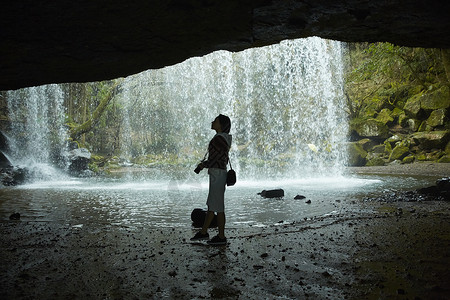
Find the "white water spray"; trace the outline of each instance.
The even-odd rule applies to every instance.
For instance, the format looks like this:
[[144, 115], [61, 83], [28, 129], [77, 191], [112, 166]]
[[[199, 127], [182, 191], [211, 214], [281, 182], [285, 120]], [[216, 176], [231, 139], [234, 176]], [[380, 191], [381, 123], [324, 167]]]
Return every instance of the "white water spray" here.
[[10, 128], [8, 134], [11, 137], [9, 141], [9, 157], [14, 166], [26, 167], [29, 171], [33, 172], [35, 177], [39, 177], [43, 179], [51, 178], [57, 172], [55, 167], [65, 168], [62, 158], [65, 150], [68, 135], [67, 130], [64, 126], [64, 93], [59, 85], [54, 84], [21, 89], [13, 91], [8, 91], [6, 95], [8, 104], [8, 109], [10, 120]]
[[342, 43], [316, 38], [285, 41], [277, 45], [234, 53], [219, 51], [200, 58], [192, 58], [178, 65], [158, 70], [150, 70], [127, 78], [124, 84], [123, 102], [129, 114], [125, 135], [132, 140], [122, 146], [128, 154], [143, 155], [151, 151], [163, 153], [176, 153], [181, 157], [200, 160], [213, 133], [209, 128], [211, 121], [220, 113], [229, 115], [232, 121], [232, 133], [234, 137], [231, 159], [241, 178], [274, 177], [316, 177], [341, 175], [345, 161], [345, 143], [347, 131], [347, 124], [343, 91]]

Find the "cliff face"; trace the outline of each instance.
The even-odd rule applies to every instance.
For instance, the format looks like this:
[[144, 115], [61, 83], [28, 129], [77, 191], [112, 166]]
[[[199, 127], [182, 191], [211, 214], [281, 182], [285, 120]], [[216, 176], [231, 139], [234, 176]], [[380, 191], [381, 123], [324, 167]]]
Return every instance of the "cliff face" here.
[[414, 1], [321, 0], [309, 1], [232, 0], [228, 1], [195, 0], [149, 1], [139, 0], [126, 2], [117, 0], [91, 1], [86, 0], [74, 1], [61, 0], [48, 2], [25, 0], [20, 0], [2, 4], [0, 40], [0, 90], [5, 90], [49, 83], [82, 82], [110, 79], [128, 75], [152, 68], [158, 68], [177, 63], [190, 57], [202, 55], [221, 49], [233, 51], [276, 43], [284, 39], [314, 36], [345, 41], [387, 41], [400, 45], [420, 47], [450, 48], [450, 2], [444, 0]]

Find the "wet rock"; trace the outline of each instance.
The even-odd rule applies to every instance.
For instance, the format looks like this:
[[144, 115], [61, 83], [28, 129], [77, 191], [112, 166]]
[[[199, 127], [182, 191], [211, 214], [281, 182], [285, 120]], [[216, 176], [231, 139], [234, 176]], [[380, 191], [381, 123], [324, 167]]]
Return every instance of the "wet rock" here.
[[311, 200], [307, 200], [305, 203], [307, 204], [311, 204]]
[[260, 193], [257, 194], [260, 195], [262, 196], [260, 197], [267, 198], [280, 198], [284, 197], [284, 190], [282, 189], [275, 189], [271, 190], [264, 190]]
[[438, 190], [443, 191], [450, 191], [450, 177], [445, 177], [447, 178], [442, 178], [437, 180], [436, 183], [436, 187], [437, 185]]
[[302, 195], [296, 195], [294, 198], [294, 199], [299, 200], [305, 199], [306, 197]]
[[25, 168], [15, 168], [11, 166], [10, 167], [2, 169], [0, 173], [1, 173], [1, 180], [3, 185], [8, 186], [14, 186], [23, 184], [27, 179], [29, 176], [29, 170]]
[[9, 160], [4, 154], [4, 153], [0, 151], [0, 168], [6, 168], [12, 166], [11, 162]]
[[409, 152], [409, 145], [410, 147], [409, 141], [406, 140], [401, 142], [398, 145], [394, 147], [389, 157], [389, 161], [391, 162], [397, 160], [401, 160], [405, 157], [406, 157]]
[[364, 150], [362, 145], [357, 142], [351, 142], [347, 144], [348, 156], [348, 165], [351, 166], [363, 166], [366, 164], [367, 160], [367, 152]]
[[413, 138], [416, 144], [418, 144], [421, 149], [432, 149], [436, 148], [439, 149], [445, 147], [450, 138], [450, 131], [446, 130], [444, 131], [419, 132], [417, 132], [412, 134], [412, 138]]
[[83, 148], [78, 148], [80, 149], [75, 149], [71, 150], [68, 154], [68, 158], [70, 162], [69, 169], [70, 172], [77, 174], [83, 173], [84, 171], [88, 170], [88, 165], [90, 161], [91, 157], [91, 153], [87, 149]]
[[9, 219], [12, 220], [20, 220], [20, 213], [14, 213], [10, 215]]

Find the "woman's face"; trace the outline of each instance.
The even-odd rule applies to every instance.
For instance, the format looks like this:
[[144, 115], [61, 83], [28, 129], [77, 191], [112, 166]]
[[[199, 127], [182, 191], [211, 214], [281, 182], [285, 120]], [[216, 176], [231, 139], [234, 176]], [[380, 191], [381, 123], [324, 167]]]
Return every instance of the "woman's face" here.
[[213, 129], [217, 131], [217, 132], [221, 132], [221, 127], [218, 117], [216, 117], [214, 121], [213, 121], [211, 125], [211, 129]]

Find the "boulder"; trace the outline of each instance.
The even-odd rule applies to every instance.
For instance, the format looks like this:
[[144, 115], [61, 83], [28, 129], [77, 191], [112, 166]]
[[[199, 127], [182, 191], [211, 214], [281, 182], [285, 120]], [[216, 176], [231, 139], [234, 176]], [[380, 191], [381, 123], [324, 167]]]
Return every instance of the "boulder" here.
[[385, 162], [383, 158], [379, 157], [375, 157], [367, 161], [366, 166], [384, 166], [385, 164]]
[[14, 213], [10, 215], [9, 219], [12, 220], [20, 220], [21, 215], [19, 214], [21, 213]]
[[446, 176], [446, 178], [439, 179], [436, 181], [436, 185], [419, 189], [418, 188], [417, 193], [424, 195], [431, 196], [439, 196], [443, 199], [447, 201], [450, 201], [450, 178]]
[[88, 149], [82, 148], [77, 148], [79, 149], [74, 149], [69, 152], [68, 157], [70, 162], [69, 166], [69, 170], [73, 173], [80, 173], [85, 171], [88, 170], [88, 165], [90, 161], [91, 155], [91, 154]]
[[413, 155], [409, 155], [405, 157], [404, 157], [402, 161], [402, 163], [406, 164], [413, 163], [415, 159]]
[[405, 140], [397, 144], [393, 149], [389, 157], [389, 161], [391, 162], [395, 160], [402, 160], [409, 152], [409, 142]]
[[12, 165], [8, 158], [0, 151], [0, 168], [6, 168], [10, 166], [12, 166]]
[[446, 116], [446, 110], [444, 109], [440, 109], [432, 111], [429, 117], [426, 122], [428, 123], [426, 124], [432, 127], [435, 127], [444, 125]]
[[419, 120], [413, 119], [407, 119], [406, 124], [406, 128], [412, 132], [416, 132], [418, 129], [421, 123]]
[[362, 146], [365, 151], [368, 151], [372, 149], [377, 143], [374, 141], [370, 139], [366, 138], [358, 141], [356, 142], [358, 143]]
[[387, 139], [386, 138], [386, 142], [392, 143], [390, 144], [393, 145], [394, 145], [399, 142], [403, 140], [404, 138], [404, 136], [403, 135], [399, 135], [397, 134], [392, 136]]
[[450, 192], [450, 177], [447, 177], [439, 179], [436, 181], [436, 185], [438, 189], [438, 190], [442, 191], [446, 191]]
[[421, 149], [425, 149], [442, 148], [449, 142], [450, 136], [450, 131], [446, 130], [444, 131], [439, 131], [419, 132], [413, 133], [412, 136], [413, 140], [418, 144]]
[[391, 116], [392, 112], [389, 109], [385, 108], [378, 113], [376, 120], [382, 123], [383, 124], [387, 125], [391, 124], [394, 120], [395, 119]]
[[372, 148], [372, 152], [374, 153], [381, 154], [385, 152], [385, 145], [383, 144], [379, 145], [377, 145]]
[[348, 165], [351, 166], [363, 166], [366, 164], [367, 160], [367, 152], [366, 152], [361, 144], [357, 142], [349, 142], [347, 147], [348, 151]]
[[30, 171], [28, 169], [24, 168], [15, 168], [11, 166], [8, 167], [3, 169], [2, 168], [1, 177], [1, 181], [3, 185], [8, 186], [15, 186], [23, 184], [29, 177], [29, 175]]
[[409, 116], [416, 119], [421, 109], [421, 100], [423, 93], [419, 93], [408, 99], [406, 103], [405, 102], [404, 110]]
[[371, 118], [371, 119], [357, 121], [352, 124], [352, 128], [356, 131], [358, 135], [362, 137], [375, 138], [384, 139], [388, 137], [389, 133], [388, 126], [382, 122], [376, 119]]
[[284, 197], [284, 190], [282, 189], [275, 189], [271, 190], [264, 190], [260, 193], [257, 194], [260, 195], [262, 196], [260, 197], [267, 198], [280, 198]]
[[449, 107], [450, 107], [450, 94], [449, 87], [445, 86], [431, 93], [424, 94], [420, 99], [421, 108], [425, 110], [430, 110], [445, 109]]
[[0, 131], [0, 151], [8, 151], [8, 141], [7, 137], [3, 134], [4, 133]]
[[450, 155], [446, 154], [448, 155], [445, 155], [440, 158], [439, 158], [437, 162], [440, 163], [450, 163]]

